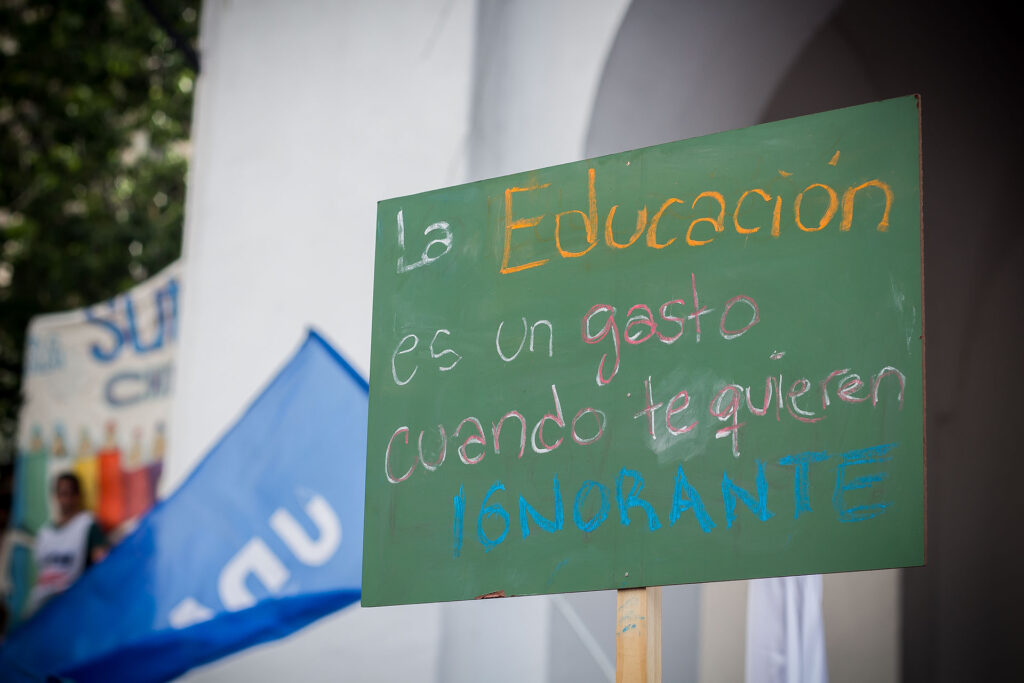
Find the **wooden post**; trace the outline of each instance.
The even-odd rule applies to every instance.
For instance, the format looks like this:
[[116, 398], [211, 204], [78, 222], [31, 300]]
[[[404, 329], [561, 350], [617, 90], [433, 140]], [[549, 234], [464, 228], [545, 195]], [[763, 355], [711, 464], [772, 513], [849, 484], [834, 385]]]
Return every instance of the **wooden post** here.
[[661, 683], [662, 662], [661, 651], [661, 586], [617, 590], [616, 653], [616, 683]]

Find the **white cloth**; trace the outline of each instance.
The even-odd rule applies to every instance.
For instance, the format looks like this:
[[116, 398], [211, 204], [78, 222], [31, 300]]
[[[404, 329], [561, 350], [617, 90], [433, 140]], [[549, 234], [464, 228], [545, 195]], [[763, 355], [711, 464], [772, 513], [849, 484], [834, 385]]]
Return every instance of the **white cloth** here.
[[50, 523], [41, 528], [36, 538], [34, 552], [38, 578], [29, 595], [28, 610], [33, 613], [46, 600], [69, 587], [83, 572], [87, 563], [87, 555], [88, 538], [94, 519], [91, 513], [84, 511], [77, 514], [65, 523], [58, 527]]
[[746, 683], [827, 683], [828, 678], [822, 606], [822, 577], [818, 575], [750, 580], [748, 590], [746, 654]]

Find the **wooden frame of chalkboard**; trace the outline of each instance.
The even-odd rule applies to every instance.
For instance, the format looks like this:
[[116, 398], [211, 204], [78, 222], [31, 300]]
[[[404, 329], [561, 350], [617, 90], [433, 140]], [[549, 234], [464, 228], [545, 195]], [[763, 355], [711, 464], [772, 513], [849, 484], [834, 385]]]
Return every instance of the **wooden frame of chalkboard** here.
[[363, 605], [371, 606], [911, 566], [925, 562], [924, 341], [919, 98], [909, 96], [382, 201], [378, 204], [363, 565]]

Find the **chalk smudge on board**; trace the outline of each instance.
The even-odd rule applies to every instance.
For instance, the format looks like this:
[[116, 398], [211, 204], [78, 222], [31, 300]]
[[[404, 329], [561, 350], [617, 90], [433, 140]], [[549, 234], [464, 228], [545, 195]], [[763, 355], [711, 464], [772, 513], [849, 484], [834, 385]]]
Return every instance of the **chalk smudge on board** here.
[[911, 306], [911, 320], [910, 325], [907, 332], [906, 339], [907, 350], [909, 354], [911, 350], [911, 346], [914, 330], [916, 326], [916, 307]]
[[[904, 313], [905, 294], [900, 286], [896, 282], [890, 275], [891, 290], [894, 303], [901, 314]], [[911, 306], [910, 322], [907, 328], [906, 339], [906, 344], [907, 352], [910, 353], [912, 341], [914, 336], [914, 328], [916, 324], [916, 307]]]
[[[707, 370], [695, 373], [691, 368], [669, 373], [653, 386], [656, 401], [667, 403], [679, 391], [685, 389], [690, 397], [690, 404], [687, 410], [678, 415], [679, 423], [684, 424], [684, 416], [688, 422], [699, 419], [706, 406], [701, 406], [696, 397], [714, 394], [715, 389], [729, 383]], [[657, 457], [658, 463], [662, 465], [675, 462], [686, 462], [704, 453], [715, 444], [709, 440], [695, 437], [700, 428], [684, 434], [676, 435], [669, 434], [664, 426], [664, 405], [658, 412], [656, 423], [660, 428], [656, 439], [646, 438], [645, 442], [647, 446]], [[643, 390], [633, 394], [643, 397]]]
[[555, 577], [564, 566], [568, 563], [568, 559], [562, 559], [556, 566], [550, 575], [546, 583], [546, 586], [550, 586], [554, 580]]

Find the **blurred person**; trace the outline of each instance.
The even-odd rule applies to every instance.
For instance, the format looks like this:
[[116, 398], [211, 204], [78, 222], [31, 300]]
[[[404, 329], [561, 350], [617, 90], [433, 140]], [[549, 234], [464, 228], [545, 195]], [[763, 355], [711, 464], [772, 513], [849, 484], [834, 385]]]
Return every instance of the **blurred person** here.
[[65, 473], [57, 476], [54, 482], [54, 492], [57, 505], [57, 519], [43, 526], [36, 537], [34, 550], [37, 572], [37, 578], [28, 599], [27, 614], [35, 613], [48, 599], [70, 587], [86, 569], [105, 558], [110, 546], [91, 513], [84, 509], [80, 479], [75, 474]]

